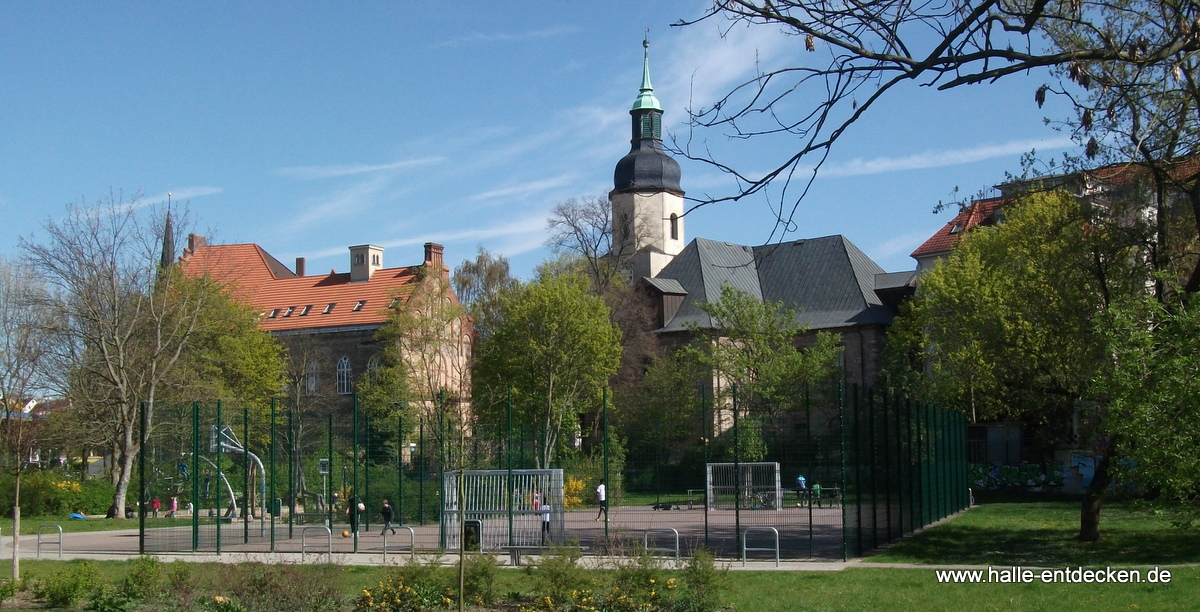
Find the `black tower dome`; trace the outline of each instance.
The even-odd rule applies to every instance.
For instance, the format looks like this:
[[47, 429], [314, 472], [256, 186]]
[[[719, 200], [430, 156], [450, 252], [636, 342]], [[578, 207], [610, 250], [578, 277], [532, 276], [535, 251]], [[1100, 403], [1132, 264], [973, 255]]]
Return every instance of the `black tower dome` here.
[[630, 112], [632, 119], [631, 151], [617, 162], [614, 173], [614, 192], [667, 191], [682, 195], [680, 184], [681, 174], [679, 164], [662, 150], [661, 123], [662, 110], [651, 85], [648, 62], [649, 41], [643, 41], [645, 52], [642, 88]]

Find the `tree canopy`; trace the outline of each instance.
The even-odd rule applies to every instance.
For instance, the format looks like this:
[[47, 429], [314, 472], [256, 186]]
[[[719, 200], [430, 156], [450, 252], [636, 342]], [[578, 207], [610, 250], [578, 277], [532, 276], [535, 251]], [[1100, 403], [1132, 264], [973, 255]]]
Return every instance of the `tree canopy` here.
[[560, 274], [546, 274], [503, 295], [505, 316], [490, 338], [480, 346], [479, 365], [474, 381], [476, 406], [482, 417], [499, 423], [504, 414], [503, 392], [512, 389], [514, 416], [522, 422], [532, 423], [540, 428], [538, 466], [548, 467], [563, 445], [580, 433], [576, 415], [599, 405], [602, 390], [617, 369], [621, 352], [619, 332], [609, 319], [609, 312], [603, 301], [589, 293], [589, 280], [583, 274], [568, 272]]

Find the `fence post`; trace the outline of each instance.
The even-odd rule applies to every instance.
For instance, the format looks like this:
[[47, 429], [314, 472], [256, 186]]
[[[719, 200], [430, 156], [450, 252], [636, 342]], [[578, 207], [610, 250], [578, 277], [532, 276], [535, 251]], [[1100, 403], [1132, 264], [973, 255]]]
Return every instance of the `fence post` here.
[[[138, 495], [140, 512], [139, 513], [139, 554], [145, 554], [145, 501], [147, 489], [145, 479], [145, 462], [147, 435], [147, 414], [146, 403], [142, 401], [139, 405], [139, 425], [140, 423], [138, 462], [139, 462], [138, 477], [139, 491]], [[15, 538], [20, 534], [14, 534]], [[128, 485], [126, 492], [128, 496]]]
[[513, 479], [512, 450], [512, 388], [510, 387], [507, 394], [506, 404], [507, 420], [506, 454], [507, 468], [506, 488], [508, 523], [508, 545], [511, 546], [515, 545], [514, 535], [513, 531], [514, 525], [514, 502]]
[[242, 512], [240, 516], [243, 527], [243, 543], [249, 543], [250, 511], [250, 496], [251, 490], [249, 478], [250, 472], [250, 465], [248, 443], [249, 445], [249, 418], [248, 405], [243, 405], [243, 430], [242, 449], [243, 471], [243, 495]]
[[353, 552], [358, 553], [359, 538], [358, 534], [362, 521], [362, 516], [356, 504], [363, 503], [358, 493], [358, 471], [359, 455], [358, 451], [359, 439], [359, 416], [357, 392], [352, 397], [352, 447], [351, 458], [352, 482], [348, 504], [350, 514], [353, 518], [352, 524]]
[[704, 522], [705, 544], [706, 549], [711, 550], [709, 528], [709, 510], [710, 506], [708, 497], [707, 474], [709, 459], [708, 453], [709, 447], [709, 442], [712, 435], [712, 429], [708, 414], [707, 389], [706, 385], [701, 385], [700, 389], [701, 395], [701, 411], [702, 415], [701, 432], [701, 437], [703, 457], [704, 464], [703, 469], [706, 482], [704, 504]]
[[740, 445], [739, 408], [738, 385], [733, 383], [732, 388], [733, 430], [734, 436], [734, 474], [735, 528], [735, 538], [741, 535], [740, 518], [741, 479], [740, 470]]
[[[604, 435], [603, 464], [604, 481], [607, 487], [613, 487], [609, 479], [609, 434], [607, 408], [607, 398], [608, 388], [604, 387], [602, 393], [603, 437]], [[606, 492], [605, 501], [601, 502], [605, 507], [604, 520], [604, 530], [606, 553], [610, 535], [609, 530], [609, 520], [608, 508], [611, 504], [610, 500], [614, 497], [614, 491], [610, 490]]]
[[223, 473], [222, 458], [222, 447], [220, 441], [222, 422], [222, 401], [218, 399], [216, 407], [216, 422], [215, 426], [216, 460], [216, 495], [214, 500], [216, 519], [216, 554], [221, 555], [222, 534], [221, 523], [221, 482], [228, 482]]
[[331, 412], [327, 417], [327, 456], [329, 459], [329, 470], [328, 481], [331, 490], [322, 492], [327, 496], [326, 501], [327, 525], [332, 531], [334, 510], [333, 509], [332, 496], [334, 470], [333, 439], [333, 416]]
[[199, 402], [193, 402], [192, 407], [192, 470], [191, 474], [192, 494], [192, 510], [191, 514], [192, 530], [192, 552], [198, 551], [199, 546], [199, 510], [200, 506], [199, 489], [200, 466], [199, 461], [199, 434], [200, 430], [199, 407]]
[[275, 530], [277, 518], [276, 501], [276, 457], [275, 453], [276, 443], [276, 409], [277, 405], [276, 398], [272, 396], [270, 406], [270, 464], [271, 468], [270, 477], [270, 484], [269, 507], [271, 519], [270, 528], [270, 552], [275, 552]]

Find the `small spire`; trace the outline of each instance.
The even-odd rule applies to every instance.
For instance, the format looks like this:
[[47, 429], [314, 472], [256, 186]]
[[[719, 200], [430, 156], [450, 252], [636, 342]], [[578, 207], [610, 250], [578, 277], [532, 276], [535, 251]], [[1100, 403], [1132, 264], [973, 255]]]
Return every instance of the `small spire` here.
[[171, 203], [170, 199], [172, 194], [168, 191], [168, 203], [164, 227], [163, 238], [162, 251], [160, 259], [160, 267], [165, 269], [171, 266], [175, 260], [174, 232], [171, 214]]
[[648, 40], [648, 29], [647, 36], [643, 41], [644, 53], [644, 62], [642, 83], [639, 94], [631, 110], [662, 110], [660, 103], [654, 94], [650, 78], [648, 51], [650, 44]]

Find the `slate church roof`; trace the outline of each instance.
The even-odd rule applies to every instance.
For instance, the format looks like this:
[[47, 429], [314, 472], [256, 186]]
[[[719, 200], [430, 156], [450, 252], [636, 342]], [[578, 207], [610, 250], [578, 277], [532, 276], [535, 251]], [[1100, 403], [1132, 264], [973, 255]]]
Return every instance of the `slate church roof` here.
[[654, 278], [645, 280], [661, 293], [681, 293], [671, 290], [677, 285], [686, 294], [678, 309], [659, 332], [679, 332], [695, 328], [715, 328], [714, 321], [697, 305], [717, 300], [724, 285], [729, 285], [767, 302], [779, 302], [796, 311], [796, 322], [813, 330], [858, 326], [890, 324], [896, 312], [883, 301], [876, 290], [909, 285], [912, 273], [902, 279], [887, 273], [845, 237], [836, 235], [753, 247], [697, 238], [690, 243]]

